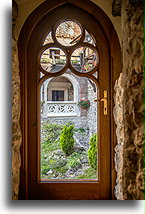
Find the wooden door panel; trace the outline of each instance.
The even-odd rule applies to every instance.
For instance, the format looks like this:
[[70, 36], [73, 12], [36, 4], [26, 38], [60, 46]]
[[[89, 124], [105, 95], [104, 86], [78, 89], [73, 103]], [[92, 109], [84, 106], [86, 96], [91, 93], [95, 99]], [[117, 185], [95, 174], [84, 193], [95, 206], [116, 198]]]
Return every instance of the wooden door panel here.
[[41, 199], [42, 200], [95, 200], [106, 199], [106, 194], [109, 199], [110, 192], [109, 191], [107, 192], [104, 190], [100, 189], [100, 184], [91, 184], [90, 182], [86, 183], [82, 182], [71, 183], [71, 182], [66, 183], [54, 182], [55, 183], [50, 183], [46, 185], [46, 183], [42, 184], [39, 184], [37, 188], [37, 191], [33, 189], [29, 194], [29, 199], [37, 200]]
[[111, 115], [110, 108], [110, 100], [108, 103], [108, 115], [103, 115], [103, 102], [98, 103], [98, 124], [99, 158], [98, 168], [99, 172], [98, 181], [70, 181], [62, 182], [64, 181], [57, 181], [41, 182], [39, 173], [40, 169], [39, 163], [40, 147], [40, 114], [39, 103], [38, 101], [40, 97], [39, 78], [38, 55], [39, 50], [44, 41], [44, 38], [47, 34], [50, 28], [60, 19], [75, 19], [81, 23], [95, 38], [99, 55], [99, 63], [98, 74], [99, 78], [98, 93], [98, 98], [102, 98], [105, 89], [108, 93], [108, 98], [110, 95], [110, 59], [108, 42], [102, 29], [98, 23], [93, 17], [82, 10], [71, 5], [64, 5], [52, 11], [43, 17], [35, 27], [29, 40], [27, 51], [27, 61], [26, 65], [27, 69], [27, 110], [28, 114], [27, 127], [28, 146], [26, 149], [28, 152], [27, 161], [28, 159], [28, 199], [61, 200], [89, 200], [110, 199], [111, 191], [111, 187], [110, 180], [111, 176], [110, 157], [110, 146], [111, 142], [110, 129], [110, 119]]

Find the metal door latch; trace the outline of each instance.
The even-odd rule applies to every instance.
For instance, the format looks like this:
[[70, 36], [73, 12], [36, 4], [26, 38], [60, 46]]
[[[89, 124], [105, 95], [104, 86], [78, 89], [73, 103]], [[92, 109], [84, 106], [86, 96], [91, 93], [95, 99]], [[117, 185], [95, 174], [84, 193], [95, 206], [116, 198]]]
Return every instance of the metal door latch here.
[[102, 102], [103, 101], [104, 102], [104, 106], [103, 111], [104, 111], [104, 115], [107, 115], [107, 90], [104, 90], [103, 95], [104, 93], [104, 97], [101, 99], [96, 99], [93, 101], [98, 102]]

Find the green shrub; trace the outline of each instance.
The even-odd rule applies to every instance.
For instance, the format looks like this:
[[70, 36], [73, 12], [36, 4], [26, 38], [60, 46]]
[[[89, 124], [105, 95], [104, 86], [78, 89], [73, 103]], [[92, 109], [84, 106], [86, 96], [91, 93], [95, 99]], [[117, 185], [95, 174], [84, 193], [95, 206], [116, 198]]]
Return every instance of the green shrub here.
[[88, 150], [88, 158], [89, 164], [92, 168], [97, 169], [97, 138], [96, 134], [93, 134], [91, 138], [90, 139], [90, 143], [89, 141], [90, 147]]
[[62, 149], [62, 150], [67, 156], [71, 154], [73, 150], [74, 144], [74, 138], [73, 136], [74, 132], [73, 134], [74, 126], [72, 125], [68, 126], [69, 127], [65, 126], [64, 125], [62, 132], [60, 136], [60, 145]]
[[68, 162], [68, 165], [72, 168], [79, 168], [81, 166], [81, 162], [78, 160], [72, 160]]
[[75, 152], [73, 153], [68, 157], [68, 161], [67, 166], [73, 168], [77, 168], [81, 166], [81, 162], [80, 161], [81, 155], [79, 153]]

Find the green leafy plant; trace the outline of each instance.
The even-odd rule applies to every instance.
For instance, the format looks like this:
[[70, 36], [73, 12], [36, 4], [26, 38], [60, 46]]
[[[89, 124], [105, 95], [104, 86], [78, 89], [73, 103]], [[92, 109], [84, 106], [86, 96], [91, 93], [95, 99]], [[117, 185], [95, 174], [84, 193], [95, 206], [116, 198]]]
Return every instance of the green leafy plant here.
[[72, 64], [75, 65], [80, 65], [80, 61], [78, 60], [72, 60]]
[[62, 149], [62, 150], [67, 156], [71, 154], [73, 150], [74, 144], [74, 138], [73, 136], [74, 132], [73, 134], [74, 126], [72, 125], [68, 126], [69, 127], [65, 126], [64, 125], [62, 132], [60, 136], [60, 145]]
[[87, 100], [83, 99], [79, 101], [78, 106], [82, 108], [83, 109], [88, 109], [90, 106], [90, 101], [87, 99], [85, 99]]
[[73, 160], [69, 160], [68, 163], [69, 167], [74, 168], [80, 167], [81, 166], [81, 162], [80, 162], [78, 158], [78, 160], [76, 159], [71, 159]]
[[63, 128], [63, 126], [56, 124], [52, 124], [48, 122], [47, 123], [43, 123], [42, 127], [41, 127], [43, 132], [44, 132], [46, 136], [43, 139], [41, 143], [41, 168], [42, 178], [44, 178], [47, 172], [51, 169], [51, 165], [49, 157], [50, 154], [51, 156], [51, 152], [58, 150], [56, 149], [61, 149], [60, 146], [58, 138]]
[[58, 59], [57, 62], [57, 64], [63, 64], [67, 61], [66, 60]]
[[67, 164], [68, 168], [72, 167], [70, 168], [77, 168], [81, 166], [81, 158], [83, 158], [86, 154], [83, 153], [85, 152], [74, 152], [67, 158], [68, 162]]
[[[44, 123], [42, 123], [41, 128], [44, 136], [43, 136], [41, 144], [41, 177], [42, 179], [63, 178], [69, 176], [70, 179], [70, 174], [66, 171], [70, 170], [71, 172], [75, 173], [79, 168], [82, 169], [85, 163], [85, 167], [89, 165], [87, 159], [87, 151], [75, 151], [72, 145], [72, 149], [69, 149], [69, 155], [65, 155], [60, 144], [60, 136], [64, 127], [63, 125], [53, 124], [48, 121]], [[81, 175], [75, 175], [77, 179], [96, 179], [97, 175], [97, 171], [91, 167], [89, 167], [89, 169], [84, 170]], [[70, 122], [66, 124], [66, 125], [68, 133], [67, 137], [69, 140], [67, 141], [68, 143], [70, 139], [70, 130], [69, 132], [68, 129], [71, 125], [71, 132], [77, 131], [80, 133], [85, 131], [84, 129], [80, 128], [79, 127], [76, 131], [73, 127], [75, 127]], [[72, 136], [73, 138], [73, 133]]]
[[41, 101], [41, 107], [44, 105], [45, 101]]
[[83, 174], [82, 174], [78, 176], [77, 175], [77, 179], [97, 179], [97, 171], [91, 167], [87, 169], [86, 169]]
[[89, 164], [92, 168], [97, 169], [97, 138], [96, 134], [93, 134], [91, 138], [90, 139], [90, 143], [89, 141], [90, 147], [88, 150], [88, 158]]
[[85, 131], [85, 129], [83, 128], [75, 128], [74, 131], [77, 132], [84, 133]]

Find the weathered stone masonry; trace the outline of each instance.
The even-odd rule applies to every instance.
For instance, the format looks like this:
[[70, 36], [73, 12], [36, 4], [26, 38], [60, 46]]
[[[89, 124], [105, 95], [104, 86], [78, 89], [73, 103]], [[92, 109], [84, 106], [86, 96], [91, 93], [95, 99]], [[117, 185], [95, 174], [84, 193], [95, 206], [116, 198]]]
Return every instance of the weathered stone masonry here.
[[21, 140], [22, 140], [19, 122], [20, 114], [20, 85], [19, 66], [18, 57], [17, 42], [15, 38], [15, 36], [14, 31], [17, 18], [18, 7], [15, 1], [13, 1], [13, 23], [12, 42], [12, 198], [13, 200], [17, 200], [18, 199], [19, 187], [20, 171], [19, 171], [21, 163], [20, 150]]
[[124, 142], [123, 159], [123, 196], [124, 200], [129, 199], [134, 199], [136, 200], [143, 199], [143, 150], [143, 56], [144, 52], [143, 47], [143, 0], [124, 0], [122, 4], [122, 17], [123, 45], [123, 86], [124, 90], [123, 101], [123, 112], [125, 132]]
[[120, 77], [116, 82], [115, 89], [115, 106], [114, 111], [115, 119], [117, 126], [116, 132], [117, 138], [118, 143], [115, 149], [116, 153], [115, 157], [117, 176], [117, 184], [115, 190], [116, 197], [120, 200], [138, 200], [143, 199], [143, 191], [144, 187], [143, 176], [143, 166], [144, 168], [143, 159], [144, 155], [143, 150], [143, 87], [143, 22], [143, 0], [123, 0], [122, 5], [121, 19], [122, 23], [122, 27], [123, 39], [122, 43], [123, 59], [123, 71]]
[[113, 111], [114, 115], [115, 122], [117, 126], [116, 128], [117, 144], [115, 148], [115, 158], [114, 156], [115, 164], [115, 169], [117, 173], [117, 176], [115, 190], [115, 195], [118, 200], [123, 200], [123, 189], [122, 184], [123, 176], [122, 178], [123, 166], [123, 156], [124, 138], [124, 133], [123, 108], [123, 90], [124, 92], [122, 85], [123, 80], [122, 79], [122, 74], [121, 74], [118, 80], [117, 79], [114, 87], [115, 93], [114, 98], [115, 106]]

